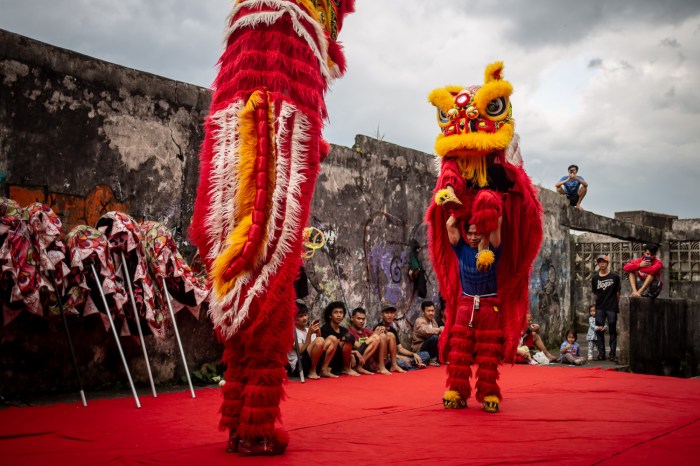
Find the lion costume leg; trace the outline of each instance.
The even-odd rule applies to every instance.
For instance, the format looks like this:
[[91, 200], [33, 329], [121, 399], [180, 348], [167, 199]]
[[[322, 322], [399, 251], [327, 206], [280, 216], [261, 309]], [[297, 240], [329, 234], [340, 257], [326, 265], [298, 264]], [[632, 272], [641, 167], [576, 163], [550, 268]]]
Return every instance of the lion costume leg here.
[[[454, 407], [445, 402], [445, 407], [452, 408], [465, 407], [471, 393], [470, 378], [472, 374], [471, 366], [473, 359], [475, 338], [474, 330], [468, 327], [472, 306], [472, 300], [462, 297], [459, 301], [455, 320], [448, 337], [450, 350], [448, 355], [447, 382], [448, 392], [445, 396], [446, 401], [457, 401]], [[453, 393], [449, 392], [456, 392], [459, 396], [458, 400]], [[459, 406], [459, 401], [463, 402], [464, 406]]]
[[476, 374], [476, 399], [480, 402], [485, 403], [485, 409], [490, 412], [496, 412], [502, 397], [498, 381], [499, 376], [498, 367], [503, 356], [503, 332], [501, 327], [500, 316], [497, 307], [482, 301], [481, 308], [478, 312], [479, 318], [476, 328], [476, 345], [475, 350], [478, 367]]
[[265, 323], [256, 328], [246, 347], [246, 383], [242, 392], [242, 409], [238, 433], [243, 439], [270, 438], [276, 436], [275, 423], [280, 417], [280, 402], [284, 395], [283, 383], [286, 378], [285, 364], [287, 360], [287, 351], [292, 347], [293, 327], [292, 313], [295, 309], [292, 294], [286, 293], [285, 299], [280, 302], [280, 310], [274, 319], [270, 319]]

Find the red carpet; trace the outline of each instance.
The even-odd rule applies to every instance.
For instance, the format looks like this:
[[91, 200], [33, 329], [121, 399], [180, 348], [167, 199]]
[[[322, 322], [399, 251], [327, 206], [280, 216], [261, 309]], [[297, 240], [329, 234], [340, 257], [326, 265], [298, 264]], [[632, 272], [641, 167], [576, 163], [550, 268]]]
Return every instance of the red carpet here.
[[505, 366], [502, 371], [501, 381], [505, 397], [500, 414], [490, 415], [478, 409], [472, 398], [468, 410], [446, 411], [441, 404], [444, 381], [444, 366], [404, 374], [364, 376], [289, 383], [283, 409], [284, 421], [292, 440], [285, 456], [268, 458], [243, 458], [224, 452], [226, 435], [215, 429], [220, 396], [219, 389], [197, 390], [197, 399], [191, 399], [188, 392], [165, 394], [156, 398], [141, 396], [142, 409], [136, 409], [132, 398], [89, 401], [88, 409], [78, 403], [0, 410], [0, 456], [3, 465], [65, 465], [280, 464], [436, 464], [445, 465], [468, 464], [696, 464], [700, 455], [700, 380], [668, 378], [571, 367]]

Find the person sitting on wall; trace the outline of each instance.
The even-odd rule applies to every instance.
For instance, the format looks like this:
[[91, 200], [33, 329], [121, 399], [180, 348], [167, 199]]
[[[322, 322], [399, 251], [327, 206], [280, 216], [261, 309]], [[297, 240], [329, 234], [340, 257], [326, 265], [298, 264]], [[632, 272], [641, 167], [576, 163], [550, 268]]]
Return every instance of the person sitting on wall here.
[[429, 365], [439, 367], [438, 341], [444, 327], [439, 325], [435, 319], [435, 304], [431, 301], [422, 301], [421, 308], [423, 315], [417, 318], [413, 326], [412, 351], [417, 352], [424, 351], [429, 353]]
[[663, 286], [661, 278], [662, 261], [656, 257], [658, 250], [658, 245], [648, 243], [643, 246], [644, 253], [642, 257], [634, 259], [625, 265], [623, 269], [629, 273], [629, 279], [632, 291], [631, 296], [655, 298], [661, 293]]
[[557, 192], [566, 196], [571, 205], [582, 211], [581, 203], [587, 192], [588, 184], [583, 177], [578, 175], [578, 166], [573, 164], [568, 167], [568, 175], [562, 177], [555, 185]]
[[344, 303], [336, 301], [328, 304], [324, 310], [323, 316], [325, 324], [321, 328], [321, 335], [326, 341], [326, 348], [332, 349], [334, 353], [332, 359], [326, 356], [321, 371], [321, 377], [337, 377], [340, 373], [352, 376], [359, 376], [360, 374], [351, 368], [351, 358], [354, 342], [354, 337], [348, 331], [348, 329], [341, 325], [347, 311]]

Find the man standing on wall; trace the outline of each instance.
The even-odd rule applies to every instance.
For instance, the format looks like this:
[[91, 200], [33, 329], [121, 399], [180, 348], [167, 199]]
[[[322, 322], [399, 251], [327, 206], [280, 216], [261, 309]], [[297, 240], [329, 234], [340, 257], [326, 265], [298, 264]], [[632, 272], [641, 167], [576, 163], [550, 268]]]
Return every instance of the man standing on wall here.
[[[619, 310], [619, 300], [621, 288], [620, 276], [609, 270], [609, 256], [600, 254], [597, 258], [598, 272], [593, 274], [592, 281], [592, 292], [594, 296], [595, 304], [595, 312], [596, 328], [601, 329], [605, 328], [606, 318], [609, 332], [609, 342], [610, 350], [608, 359], [613, 362], [617, 362], [616, 349], [617, 332], [616, 331], [617, 317]], [[600, 330], [596, 330], [597, 337], [596, 342], [598, 349], [598, 355], [597, 360], [605, 360], [605, 348], [604, 331]]]

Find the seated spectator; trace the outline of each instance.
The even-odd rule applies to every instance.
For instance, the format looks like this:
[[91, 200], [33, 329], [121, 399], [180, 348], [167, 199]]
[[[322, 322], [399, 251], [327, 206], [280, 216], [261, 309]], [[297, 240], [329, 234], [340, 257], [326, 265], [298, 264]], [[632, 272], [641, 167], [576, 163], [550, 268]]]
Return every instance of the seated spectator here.
[[288, 355], [288, 375], [293, 376], [299, 376], [300, 367], [309, 379], [318, 379], [317, 367], [324, 350], [324, 340], [320, 335], [320, 324], [318, 320], [313, 321], [310, 326], [307, 327], [309, 315], [307, 306], [303, 303], [297, 301], [297, 310], [295, 331], [298, 345], [298, 354], [301, 355], [301, 365], [296, 350], [293, 346]]
[[631, 296], [656, 298], [660, 294], [663, 287], [661, 279], [661, 270], [664, 264], [656, 256], [658, 250], [658, 246], [654, 244], [644, 244], [644, 255], [640, 258], [634, 259], [622, 267], [629, 273], [629, 279], [632, 291]]
[[526, 345], [521, 345], [517, 347], [516, 354], [516, 363], [521, 364], [529, 364], [533, 365], [538, 364], [532, 357], [530, 350]]
[[417, 318], [413, 326], [412, 350], [415, 352], [428, 352], [429, 356], [429, 365], [439, 367], [438, 340], [444, 328], [443, 326], [439, 326], [435, 318], [435, 307], [433, 301], [425, 301], [420, 305], [423, 315]]
[[561, 344], [560, 351], [560, 359], [561, 363], [565, 364], [582, 365], [586, 363], [586, 359], [580, 355], [580, 345], [576, 342], [577, 338], [577, 334], [572, 330], [568, 330], [566, 334], [566, 340]]
[[376, 367], [377, 372], [384, 374], [390, 374], [382, 362], [386, 360], [387, 352], [387, 338], [385, 333], [380, 334], [371, 330], [365, 326], [366, 318], [366, 310], [358, 307], [351, 312], [351, 327], [348, 329], [355, 339], [354, 348], [359, 354], [356, 358], [357, 362], [354, 369], [361, 374], [372, 374], [371, 369]]
[[[529, 350], [531, 356], [536, 351], [542, 351], [550, 362], [555, 361], [557, 357], [549, 352], [544, 344], [540, 335], [540, 325], [533, 323], [533, 317], [529, 312], [527, 315], [527, 326], [522, 336], [520, 346], [526, 346]], [[530, 359], [526, 360], [518, 354], [516, 357], [516, 363], [529, 363]]]
[[[387, 335], [387, 346], [390, 359], [387, 363], [388, 369], [392, 372], [404, 372], [411, 369], [424, 368], [426, 362], [430, 359], [427, 352], [414, 353], [403, 347], [400, 341], [397, 329], [394, 321], [396, 314], [396, 308], [392, 306], [382, 309], [382, 321], [376, 326], [374, 330]], [[382, 331], [380, 327], [385, 328]]]
[[[354, 342], [354, 338], [345, 327], [341, 324], [347, 312], [345, 306], [342, 302], [331, 302], [325, 309], [323, 315], [325, 324], [321, 328], [321, 335], [325, 340], [326, 356], [322, 366], [321, 373], [321, 377], [337, 377], [340, 373], [352, 376], [359, 376], [360, 374], [351, 368], [351, 358]], [[328, 355], [331, 349], [333, 353], [332, 358]]]

